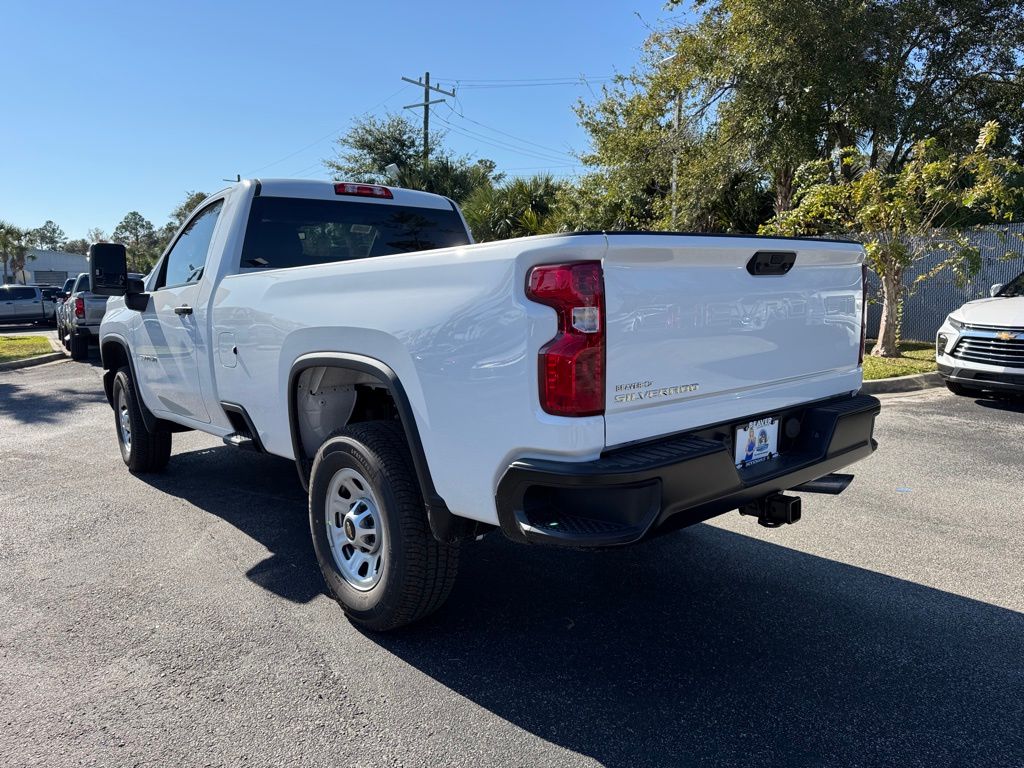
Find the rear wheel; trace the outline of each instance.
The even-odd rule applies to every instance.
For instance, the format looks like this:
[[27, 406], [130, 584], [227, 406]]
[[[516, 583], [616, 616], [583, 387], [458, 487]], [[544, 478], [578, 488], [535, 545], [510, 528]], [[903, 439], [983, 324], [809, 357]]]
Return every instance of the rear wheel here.
[[78, 361], [88, 358], [88, 337], [73, 333], [70, 337], [69, 344], [70, 353], [72, 359]]
[[432, 536], [417, 479], [401, 427], [393, 422], [378, 421], [355, 424], [333, 433], [318, 450], [311, 473], [309, 500], [310, 526], [316, 555], [330, 592], [353, 621], [374, 631], [386, 631], [417, 621], [441, 607], [450, 592], [457, 572], [458, 546], [440, 543]]
[[149, 430], [142, 415], [129, 367], [122, 367], [115, 376], [112, 388], [112, 397], [115, 415], [115, 426], [122, 458], [132, 473], [143, 473], [160, 471], [167, 465], [171, 451], [171, 432], [161, 429]]

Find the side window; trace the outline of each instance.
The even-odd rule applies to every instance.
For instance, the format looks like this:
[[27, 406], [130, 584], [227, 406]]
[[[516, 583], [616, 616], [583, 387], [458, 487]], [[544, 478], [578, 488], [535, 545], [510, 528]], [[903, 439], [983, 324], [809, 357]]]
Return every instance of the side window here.
[[201, 278], [219, 214], [224, 202], [219, 200], [206, 208], [191, 220], [168, 254], [156, 283], [155, 289], [198, 282]]
[[23, 287], [21, 288], [10, 288], [11, 294], [12, 294], [10, 298], [15, 300], [30, 301], [36, 299], [36, 292], [34, 288]]

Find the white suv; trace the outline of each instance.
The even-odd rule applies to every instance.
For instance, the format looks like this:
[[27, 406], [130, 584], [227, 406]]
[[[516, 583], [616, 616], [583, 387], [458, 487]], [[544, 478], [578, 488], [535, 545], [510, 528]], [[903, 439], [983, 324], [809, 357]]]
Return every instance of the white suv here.
[[936, 357], [938, 370], [950, 390], [958, 395], [977, 396], [986, 391], [1001, 393], [1024, 393], [1024, 272], [1009, 283], [992, 285], [990, 298], [969, 302], [949, 315], [936, 334]]

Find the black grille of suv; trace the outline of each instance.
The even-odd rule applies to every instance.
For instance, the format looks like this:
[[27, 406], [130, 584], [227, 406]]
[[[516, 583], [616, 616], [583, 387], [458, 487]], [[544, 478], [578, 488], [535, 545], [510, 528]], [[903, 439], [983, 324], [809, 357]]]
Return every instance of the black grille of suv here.
[[958, 343], [952, 352], [953, 357], [964, 361], [1009, 367], [1024, 368], [1024, 331], [1015, 331], [1016, 338], [981, 337], [965, 336]]

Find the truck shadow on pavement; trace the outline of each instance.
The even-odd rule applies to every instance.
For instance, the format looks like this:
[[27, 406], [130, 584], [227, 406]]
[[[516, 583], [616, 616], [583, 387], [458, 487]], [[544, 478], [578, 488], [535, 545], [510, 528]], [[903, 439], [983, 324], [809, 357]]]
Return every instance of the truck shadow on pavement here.
[[993, 410], [1004, 411], [1010, 413], [1024, 414], [1024, 397], [1020, 397], [1015, 399], [980, 399], [976, 400], [976, 404], [985, 408]]
[[84, 391], [80, 388], [66, 387], [55, 390], [48, 389], [43, 393], [27, 383], [21, 383], [9, 376], [5, 381], [0, 382], [0, 417], [6, 417], [24, 424], [55, 424], [65, 422], [79, 410], [93, 404], [107, 402], [102, 388]]
[[[705, 525], [701, 525], [630, 548], [591, 552], [516, 546], [495, 533], [462, 549], [460, 578], [446, 607], [420, 625], [387, 635], [366, 634], [367, 641], [403, 660], [468, 701], [544, 740], [617, 768], [689, 765], [1019, 765], [1024, 763], [1024, 614]], [[165, 474], [144, 480], [221, 518], [266, 546], [273, 554], [246, 573], [248, 578], [285, 599], [304, 604], [324, 591], [309, 539], [306, 502], [291, 462], [223, 447], [175, 455]], [[437, 716], [452, 722], [485, 723], [447, 698]], [[349, 631], [339, 610], [339, 632]]]
[[462, 574], [450, 601], [433, 619], [406, 632], [370, 638], [458, 694], [534, 735], [610, 766], [745, 765], [1022, 765], [1024, 754], [1024, 614], [703, 525], [629, 549], [601, 552], [562, 552], [517, 546], [493, 537], [464, 551]]
[[140, 475], [139, 479], [164, 492], [186, 500], [197, 507], [219, 517], [266, 547], [272, 554], [246, 572], [247, 579], [291, 602], [305, 603], [326, 592], [310, 539], [306, 496], [299, 482], [294, 462], [276, 457], [242, 451], [225, 446], [184, 453], [175, 453], [164, 472], [156, 475]]

